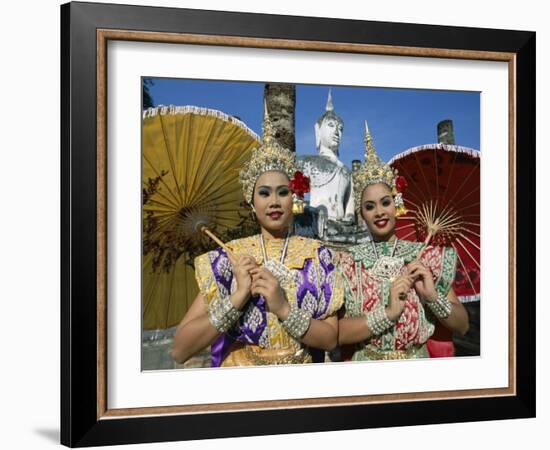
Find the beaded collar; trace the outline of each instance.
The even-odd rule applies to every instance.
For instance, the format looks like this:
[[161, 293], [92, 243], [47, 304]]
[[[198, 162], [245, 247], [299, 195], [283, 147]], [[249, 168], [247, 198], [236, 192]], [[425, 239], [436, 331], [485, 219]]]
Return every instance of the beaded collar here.
[[395, 244], [395, 251], [393, 256], [403, 259], [405, 263], [412, 261], [416, 256], [423, 244], [421, 243], [402, 240], [398, 240], [398, 243], [384, 241], [380, 242], [370, 242], [358, 245], [350, 248], [350, 252], [355, 261], [359, 261], [363, 263], [364, 266], [368, 268], [372, 267], [380, 256], [391, 256]]
[[[320, 245], [319, 241], [294, 235], [289, 238], [288, 248], [284, 260], [285, 266], [291, 269], [301, 269], [307, 259], [315, 259]], [[230, 242], [227, 245], [237, 254], [248, 254], [254, 257], [258, 264], [263, 264], [263, 258], [259, 236], [255, 235], [250, 237], [238, 239]], [[284, 240], [276, 239], [266, 241], [266, 251], [269, 256], [279, 255], [279, 251], [284, 247]]]

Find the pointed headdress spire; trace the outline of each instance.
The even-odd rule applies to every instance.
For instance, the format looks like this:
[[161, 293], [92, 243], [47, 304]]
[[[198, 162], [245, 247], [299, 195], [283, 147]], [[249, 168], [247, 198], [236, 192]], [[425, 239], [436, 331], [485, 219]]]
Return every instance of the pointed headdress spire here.
[[403, 214], [405, 211], [401, 195], [396, 188], [396, 184], [397, 172], [392, 169], [388, 164], [382, 162], [375, 149], [367, 121], [365, 119], [365, 137], [364, 141], [365, 145], [365, 160], [360, 169], [352, 173], [355, 197], [355, 206], [356, 210], [360, 210], [360, 203], [363, 191], [368, 186], [372, 184], [383, 183], [387, 185], [391, 190], [398, 209], [398, 213]]
[[258, 148], [253, 150], [250, 160], [246, 162], [240, 172], [239, 179], [242, 186], [244, 198], [250, 204], [252, 204], [253, 191], [257, 178], [266, 171], [279, 171], [284, 173], [292, 180], [297, 169], [296, 164], [296, 157], [294, 153], [280, 145], [275, 137], [274, 129], [270, 119], [266, 101], [264, 100], [264, 110], [262, 128], [263, 135], [261, 144]]

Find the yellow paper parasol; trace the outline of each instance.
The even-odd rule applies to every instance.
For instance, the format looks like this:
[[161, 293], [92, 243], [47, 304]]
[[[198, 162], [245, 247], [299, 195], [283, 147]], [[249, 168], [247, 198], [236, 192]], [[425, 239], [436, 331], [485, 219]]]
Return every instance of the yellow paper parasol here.
[[198, 224], [205, 225], [225, 241], [237, 236], [240, 231], [250, 229], [253, 225], [245, 208], [238, 177], [239, 171], [253, 149], [259, 145], [259, 137], [242, 122], [219, 111], [191, 106], [175, 107], [155, 107], [144, 112], [143, 123], [143, 258], [142, 262], [143, 274], [143, 330], [169, 328], [179, 322], [198, 293], [192, 262], [194, 257], [216, 246], [211, 240], [202, 233]]

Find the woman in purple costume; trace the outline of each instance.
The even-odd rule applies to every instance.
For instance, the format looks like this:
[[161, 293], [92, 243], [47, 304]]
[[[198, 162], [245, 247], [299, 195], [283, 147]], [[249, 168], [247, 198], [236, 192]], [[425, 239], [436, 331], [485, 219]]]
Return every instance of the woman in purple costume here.
[[343, 303], [343, 282], [334, 265], [331, 252], [318, 241], [293, 235], [293, 207], [299, 204], [299, 198], [307, 188], [308, 181], [296, 169], [295, 154], [280, 146], [271, 136], [269, 124], [264, 129], [263, 142], [239, 174], [244, 196], [254, 211], [261, 230], [260, 234], [226, 243], [229, 252], [221, 247], [195, 258], [195, 270], [200, 293], [176, 330], [172, 358], [181, 363], [210, 345], [212, 366], [250, 366], [272, 364], [296, 364], [312, 362], [310, 347], [329, 351], [337, 346], [338, 324], [336, 313]]

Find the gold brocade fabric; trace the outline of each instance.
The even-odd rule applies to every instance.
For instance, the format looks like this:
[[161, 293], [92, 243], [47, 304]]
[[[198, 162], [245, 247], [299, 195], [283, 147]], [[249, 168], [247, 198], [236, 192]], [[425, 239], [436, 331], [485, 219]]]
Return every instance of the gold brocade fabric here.
[[411, 347], [406, 350], [395, 350], [383, 351], [371, 348], [372, 347], [365, 346], [357, 350], [354, 354], [352, 360], [356, 361], [369, 360], [391, 360], [404, 359], [427, 358], [429, 357], [429, 355], [426, 344]]
[[[284, 265], [290, 269], [301, 269], [307, 259], [315, 259], [317, 255], [317, 251], [320, 245], [318, 241], [298, 236], [291, 236], [286, 255], [284, 261]], [[235, 240], [229, 243], [228, 247], [232, 249], [236, 255], [250, 255], [254, 257], [258, 264], [263, 264], [263, 259], [259, 235], [246, 238]], [[279, 260], [284, 246], [284, 239], [269, 239], [265, 241], [267, 257], [271, 259]]]
[[[318, 241], [297, 236], [292, 236], [290, 240], [285, 259], [283, 264], [290, 269], [301, 269], [304, 265], [306, 259], [315, 259], [317, 255], [317, 250], [320, 245]], [[200, 291], [204, 296], [208, 304], [216, 293], [216, 285], [212, 271], [208, 253], [199, 256], [195, 260], [195, 275]], [[232, 241], [226, 244], [237, 256], [244, 255], [252, 255], [258, 264], [263, 264], [263, 259], [259, 235], [249, 237]], [[281, 255], [284, 244], [284, 239], [272, 239], [266, 241], [266, 251], [268, 259], [274, 259], [278, 261]]]
[[[315, 319], [322, 320], [335, 314], [342, 305], [344, 297], [343, 280], [332, 264], [332, 253], [315, 240], [296, 236], [291, 236], [283, 263], [290, 271], [291, 277], [281, 285], [290, 304], [297, 304]], [[311, 358], [304, 358], [301, 354], [293, 358], [303, 347], [301, 343], [289, 335], [276, 315], [257, 306], [251, 300], [243, 310], [240, 327], [246, 326], [250, 336], [250, 329], [261, 331], [261, 336], [252, 343], [248, 339], [246, 346], [258, 350], [255, 355], [250, 353], [250, 349], [235, 347], [239, 342], [232, 346], [229, 354], [225, 359], [222, 365], [260, 365], [265, 358], [268, 364], [276, 364], [278, 359], [290, 364], [295, 363], [309, 362]], [[195, 258], [195, 274], [199, 288], [205, 300], [205, 306], [220, 296], [227, 296], [237, 288], [229, 260], [225, 257], [220, 257], [219, 251], [213, 251]], [[250, 255], [261, 265], [263, 261], [260, 237], [257, 235], [232, 241], [226, 245], [237, 255]], [[279, 261], [284, 247], [284, 239], [274, 239], [265, 241], [268, 260]], [[219, 280], [224, 274], [231, 287], [226, 290]], [[238, 330], [233, 330], [233, 336], [238, 335]], [[326, 267], [332, 268], [327, 272]], [[250, 364], [245, 364], [246, 359]]]
[[230, 350], [229, 354], [223, 361], [221, 367], [250, 366], [272, 365], [293, 364], [311, 363], [312, 359], [307, 349], [301, 348], [297, 350], [291, 349], [266, 349], [253, 345], [247, 345], [239, 343], [235, 343]]

